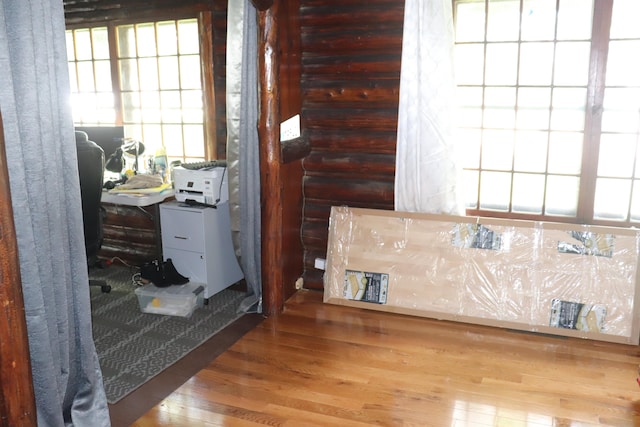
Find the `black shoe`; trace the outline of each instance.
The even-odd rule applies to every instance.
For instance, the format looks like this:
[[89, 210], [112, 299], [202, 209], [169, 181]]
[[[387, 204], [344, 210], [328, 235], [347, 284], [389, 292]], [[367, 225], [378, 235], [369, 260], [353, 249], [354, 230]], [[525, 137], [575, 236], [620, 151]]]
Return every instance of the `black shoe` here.
[[179, 285], [185, 284], [189, 282], [189, 278], [183, 276], [178, 272], [173, 264], [172, 260], [169, 257], [163, 264], [163, 270], [164, 276], [167, 281], [172, 284]]
[[160, 287], [167, 287], [171, 285], [171, 281], [168, 281], [163, 271], [164, 270], [162, 265], [159, 265], [157, 260], [141, 265], [140, 272], [141, 278], [152, 282], [155, 286]]

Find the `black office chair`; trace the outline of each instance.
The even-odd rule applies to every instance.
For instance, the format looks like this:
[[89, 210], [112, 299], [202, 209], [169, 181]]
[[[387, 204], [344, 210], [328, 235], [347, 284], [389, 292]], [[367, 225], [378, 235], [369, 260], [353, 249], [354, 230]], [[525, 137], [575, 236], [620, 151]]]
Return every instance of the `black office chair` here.
[[[104, 211], [101, 205], [101, 200], [105, 162], [103, 149], [94, 142], [89, 140], [87, 133], [80, 131], [75, 132], [82, 205], [85, 243], [88, 267], [98, 264], [97, 254], [101, 247], [103, 239], [103, 223]], [[100, 286], [102, 292], [109, 293], [112, 287], [104, 280], [91, 279], [89, 282], [90, 286]]]

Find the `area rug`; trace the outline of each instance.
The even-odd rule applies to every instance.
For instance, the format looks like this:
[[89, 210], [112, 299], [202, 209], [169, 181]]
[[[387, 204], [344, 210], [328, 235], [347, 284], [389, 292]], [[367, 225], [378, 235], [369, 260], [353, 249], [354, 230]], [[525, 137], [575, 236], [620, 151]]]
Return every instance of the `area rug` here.
[[137, 285], [132, 279], [137, 269], [115, 265], [102, 269], [92, 269], [90, 275], [91, 279], [105, 279], [112, 288], [110, 293], [102, 293], [100, 287], [91, 287], [91, 297], [93, 334], [102, 372], [107, 399], [110, 404], [115, 403], [176, 362], [242, 315], [237, 310], [245, 294], [239, 291], [227, 289], [212, 296], [207, 304], [196, 309], [190, 318], [146, 313], [141, 312], [135, 290]]

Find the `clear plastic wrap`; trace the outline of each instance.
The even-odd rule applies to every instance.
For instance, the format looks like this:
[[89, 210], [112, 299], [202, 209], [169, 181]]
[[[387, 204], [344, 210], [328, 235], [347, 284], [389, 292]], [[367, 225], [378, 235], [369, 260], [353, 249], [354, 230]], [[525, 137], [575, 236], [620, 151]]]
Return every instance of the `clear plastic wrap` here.
[[638, 345], [639, 331], [637, 270], [640, 236], [638, 230], [621, 228], [410, 213], [341, 207], [334, 207], [331, 211], [324, 292], [325, 302], [452, 320]]

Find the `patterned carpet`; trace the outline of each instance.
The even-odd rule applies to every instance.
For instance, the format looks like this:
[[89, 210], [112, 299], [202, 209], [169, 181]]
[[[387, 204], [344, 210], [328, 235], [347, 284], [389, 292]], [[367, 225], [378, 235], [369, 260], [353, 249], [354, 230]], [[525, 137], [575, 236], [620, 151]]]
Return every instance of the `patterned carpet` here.
[[102, 269], [93, 269], [89, 277], [96, 279], [106, 279], [112, 287], [111, 293], [102, 293], [100, 287], [91, 287], [91, 298], [94, 339], [103, 374], [104, 384], [108, 402], [115, 403], [174, 363], [242, 315], [237, 309], [244, 296], [243, 292], [228, 289], [212, 296], [208, 304], [196, 309], [190, 318], [144, 313], [140, 311], [137, 296], [134, 292], [137, 286], [131, 279], [136, 269], [115, 265]]

